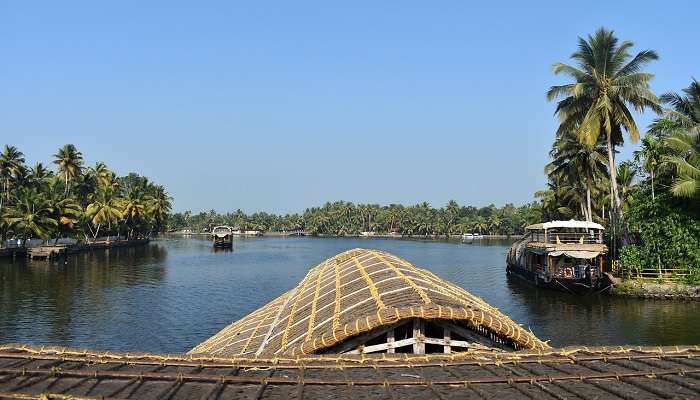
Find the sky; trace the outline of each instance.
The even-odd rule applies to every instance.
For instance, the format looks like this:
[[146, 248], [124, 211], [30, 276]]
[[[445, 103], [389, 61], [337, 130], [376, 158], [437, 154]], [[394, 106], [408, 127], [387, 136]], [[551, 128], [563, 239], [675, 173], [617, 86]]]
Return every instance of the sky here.
[[[557, 125], [553, 103], [546, 101], [545, 90], [566, 80], [552, 74], [552, 63], [568, 61], [578, 39], [603, 26], [614, 30], [619, 38], [634, 41], [634, 50], [655, 49], [661, 57], [647, 68], [656, 75], [651, 88], [657, 93], [679, 91], [699, 76], [700, 1], [647, 2], [643, 1], [566, 2], [442, 1], [265, 2], [203, 1], [36, 2], [0, 0], [0, 144], [16, 145], [30, 162], [47, 162], [62, 144], [75, 143], [89, 165], [102, 160], [119, 175], [135, 171], [165, 186], [174, 199], [174, 209], [288, 213], [336, 200], [383, 204], [428, 202], [437, 208], [453, 198], [461, 204], [482, 205], [529, 202], [546, 183], [543, 170]], [[638, 126], [645, 129], [654, 115], [637, 115]], [[636, 146], [627, 143], [619, 156], [628, 158]]]

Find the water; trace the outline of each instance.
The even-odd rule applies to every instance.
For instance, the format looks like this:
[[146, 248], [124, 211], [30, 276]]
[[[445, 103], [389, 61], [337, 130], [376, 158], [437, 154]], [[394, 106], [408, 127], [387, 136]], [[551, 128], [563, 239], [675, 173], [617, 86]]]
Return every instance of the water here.
[[607, 296], [580, 297], [539, 289], [516, 279], [507, 279], [504, 270], [504, 259], [509, 243], [490, 241], [472, 245], [443, 242], [371, 239], [261, 238], [238, 239], [234, 242], [235, 250], [214, 252], [208, 240], [168, 236], [145, 247], [85, 253], [73, 256], [67, 264], [36, 261], [30, 263], [0, 259], [0, 343], [18, 342], [122, 351], [141, 351], [165, 353], [185, 352], [231, 322], [254, 310], [298, 283], [310, 268], [326, 258], [351, 248], [366, 247], [388, 251], [423, 267], [481, 297], [553, 345], [664, 345], [700, 343], [700, 304], [695, 302], [675, 302], [612, 298]]

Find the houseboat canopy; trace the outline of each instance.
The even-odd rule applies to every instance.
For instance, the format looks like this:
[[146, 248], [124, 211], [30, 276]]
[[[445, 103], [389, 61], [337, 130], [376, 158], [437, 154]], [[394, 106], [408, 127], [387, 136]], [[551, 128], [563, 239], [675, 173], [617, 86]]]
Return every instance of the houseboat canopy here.
[[[391, 335], [390, 343], [375, 344], [391, 352], [391, 345], [425, 339], [429, 332], [429, 327], [424, 335], [420, 329], [430, 326], [453, 327], [455, 342], [441, 342], [440, 347], [464, 347], [464, 350], [483, 347], [456, 344], [478, 341], [475, 337], [486, 339], [486, 343], [502, 344], [501, 349], [545, 349], [549, 346], [483, 300], [425, 270], [389, 253], [364, 249], [354, 249], [329, 258], [310, 270], [300, 284], [256, 311], [233, 323], [191, 350], [189, 354], [213, 356], [259, 357], [263, 358], [298, 357], [306, 354], [363, 352], [374, 344], [362, 342], [363, 337], [376, 340], [379, 335]], [[413, 336], [395, 342], [391, 329], [402, 326], [405, 332], [413, 332]]]
[[232, 235], [233, 231], [232, 227], [226, 226], [218, 226], [213, 228], [211, 232], [213, 236], [220, 237], [220, 238]]
[[530, 230], [540, 230], [558, 228], [592, 229], [604, 230], [603, 226], [597, 223], [585, 221], [570, 220], [568, 221], [553, 221], [542, 223], [535, 224], [527, 226], [525, 229]]

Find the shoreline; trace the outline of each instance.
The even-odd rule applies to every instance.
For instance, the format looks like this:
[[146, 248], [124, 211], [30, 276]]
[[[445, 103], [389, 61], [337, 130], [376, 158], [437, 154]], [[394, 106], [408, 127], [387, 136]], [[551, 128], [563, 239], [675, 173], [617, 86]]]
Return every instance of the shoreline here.
[[107, 241], [103, 241], [88, 243], [79, 243], [71, 245], [51, 244], [43, 244], [38, 246], [26, 247], [20, 247], [0, 248], [0, 258], [4, 257], [9, 258], [16, 258], [18, 257], [27, 258], [31, 248], [32, 249], [42, 248], [47, 249], [56, 248], [58, 254], [62, 251], [69, 255], [84, 252], [109, 249], [114, 248], [135, 247], [145, 245], [149, 243], [151, 239], [131, 239], [129, 240]]
[[[343, 238], [382, 239], [395, 239], [399, 240], [406, 239], [440, 241], [462, 241], [462, 235], [450, 235], [448, 239], [443, 235], [402, 235], [378, 234], [369, 236], [358, 234], [339, 235], [331, 234], [320, 234], [312, 235], [273, 231], [275, 232], [264, 232], [261, 236], [245, 235], [235, 235], [239, 237], [292, 237], [297, 236], [301, 237], [322, 238]], [[507, 240], [511, 239], [516, 240], [522, 238], [523, 235], [518, 234], [516, 235], [484, 235], [479, 239], [470, 240], [469, 242], [473, 243], [482, 240]], [[162, 235], [198, 236], [211, 236], [210, 232], [166, 232]]]
[[680, 283], [661, 283], [647, 282], [632, 280], [623, 280], [611, 287], [609, 292], [610, 296], [658, 300], [691, 301], [700, 301], [700, 285], [695, 285]]

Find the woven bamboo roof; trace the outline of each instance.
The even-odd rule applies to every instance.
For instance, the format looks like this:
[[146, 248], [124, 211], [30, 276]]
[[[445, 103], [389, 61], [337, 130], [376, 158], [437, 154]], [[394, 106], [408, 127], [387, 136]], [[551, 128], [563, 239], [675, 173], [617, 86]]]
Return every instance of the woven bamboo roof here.
[[384, 354], [380, 357], [315, 355], [304, 358], [283, 360], [243, 359], [136, 353], [115, 353], [52, 347], [35, 347], [20, 345], [0, 345], [0, 398], [23, 399], [242, 399], [405, 399], [619, 399], [700, 398], [700, 348], [696, 346], [650, 347], [579, 347], [499, 353], [487, 352], [440, 354], [417, 357]]
[[546, 349], [548, 345], [476, 296], [453, 284], [390, 253], [365, 249], [353, 249], [329, 258], [310, 270], [298, 286], [283, 294], [266, 305], [228, 326], [191, 350], [189, 354], [275, 358], [317, 353], [363, 333], [404, 320], [415, 318], [449, 320], [458, 322], [479, 333], [518, 349]]

